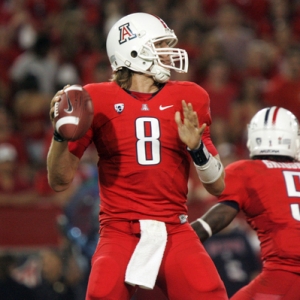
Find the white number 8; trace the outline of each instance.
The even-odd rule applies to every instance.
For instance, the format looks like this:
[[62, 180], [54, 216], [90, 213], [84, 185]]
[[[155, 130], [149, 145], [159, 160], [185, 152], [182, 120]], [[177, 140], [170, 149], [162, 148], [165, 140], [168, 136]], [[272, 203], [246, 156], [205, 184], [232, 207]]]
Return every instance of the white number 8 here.
[[143, 117], [137, 119], [135, 123], [136, 127], [136, 136], [138, 140], [136, 145], [137, 149], [137, 159], [139, 164], [144, 165], [154, 165], [160, 163], [161, 158], [160, 155], [160, 130], [159, 123], [158, 119], [150, 117]]

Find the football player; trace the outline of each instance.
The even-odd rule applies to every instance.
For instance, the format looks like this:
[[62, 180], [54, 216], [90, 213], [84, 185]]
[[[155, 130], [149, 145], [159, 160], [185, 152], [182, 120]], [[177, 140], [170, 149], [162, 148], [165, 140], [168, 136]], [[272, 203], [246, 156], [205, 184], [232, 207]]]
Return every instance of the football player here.
[[[176, 82], [170, 80], [170, 71], [188, 72], [188, 59], [186, 51], [175, 47], [177, 40], [175, 33], [158, 17], [144, 13], [134, 13], [122, 18], [113, 25], [107, 37], [107, 52], [113, 71], [112, 80], [104, 83], [92, 83], [84, 86], [92, 98], [94, 109], [94, 118], [91, 126], [84, 137], [74, 142], [67, 142], [55, 131], [47, 158], [49, 185], [56, 191], [65, 190], [71, 185], [81, 157], [90, 143], [94, 143], [99, 154], [100, 220], [100, 239], [93, 257], [86, 299], [129, 299], [138, 287], [152, 289], [156, 283], [170, 300], [195, 299], [210, 300], [227, 299], [225, 288], [213, 263], [187, 220], [187, 186], [191, 158], [194, 160], [200, 179], [211, 194], [218, 195], [224, 188], [224, 171], [217, 152], [210, 138], [209, 127], [211, 123], [209, 96], [201, 87], [191, 82]], [[52, 99], [50, 115], [53, 121], [54, 103], [59, 101], [63, 91], [59, 91]]]
[[244, 212], [248, 223], [257, 233], [261, 248], [261, 256], [263, 267], [262, 272], [249, 284], [237, 292], [231, 299], [238, 300], [266, 299], [295, 300], [300, 299], [300, 166], [300, 154], [299, 123], [295, 116], [289, 111], [280, 107], [269, 107], [261, 110], [255, 114], [248, 127], [248, 140], [247, 144], [250, 154], [250, 160], [243, 160], [232, 163], [226, 167], [225, 189], [218, 198], [218, 203], [200, 218], [192, 223], [192, 226], [202, 241], [226, 227], [235, 217], [240, 210]]

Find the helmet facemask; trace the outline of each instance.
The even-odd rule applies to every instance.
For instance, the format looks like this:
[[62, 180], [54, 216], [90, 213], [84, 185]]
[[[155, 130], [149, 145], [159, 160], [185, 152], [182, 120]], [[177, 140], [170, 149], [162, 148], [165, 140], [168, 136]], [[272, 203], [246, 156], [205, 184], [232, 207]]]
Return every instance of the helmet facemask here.
[[[141, 59], [153, 61], [153, 65], [150, 68], [148, 74], [154, 76], [154, 80], [155, 78], [161, 72], [165, 73], [170, 75], [170, 69], [180, 73], [186, 73], [188, 69], [188, 57], [186, 51], [182, 49], [176, 48], [172, 48], [177, 42], [177, 38], [167, 39], [164, 36], [163, 38], [159, 38], [151, 40], [144, 45], [141, 50], [138, 54]], [[159, 48], [154, 45], [161, 41], [166, 41], [169, 47]], [[167, 61], [164, 60], [165, 57], [167, 57]]]

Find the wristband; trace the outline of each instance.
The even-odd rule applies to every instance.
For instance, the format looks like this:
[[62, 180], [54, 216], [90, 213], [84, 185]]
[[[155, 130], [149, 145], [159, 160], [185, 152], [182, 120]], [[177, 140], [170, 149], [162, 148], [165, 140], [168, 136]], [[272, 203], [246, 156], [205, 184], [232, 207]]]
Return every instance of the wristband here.
[[200, 145], [197, 149], [193, 150], [190, 150], [188, 147], [187, 149], [191, 157], [196, 165], [201, 166], [206, 165], [209, 160], [211, 155], [210, 154], [202, 141], [201, 140]]
[[58, 142], [62, 142], [67, 141], [55, 130], [54, 129], [53, 138], [54, 140]]
[[214, 157], [210, 155], [210, 157], [208, 161], [205, 165], [199, 166], [194, 163], [198, 176], [203, 183], [207, 184], [211, 184], [215, 182], [219, 179], [223, 172], [223, 166], [221, 162], [217, 159]]
[[200, 218], [198, 218], [197, 221], [201, 224], [204, 229], [208, 234], [209, 237], [213, 236], [212, 235], [212, 230], [210, 226], [207, 222]]

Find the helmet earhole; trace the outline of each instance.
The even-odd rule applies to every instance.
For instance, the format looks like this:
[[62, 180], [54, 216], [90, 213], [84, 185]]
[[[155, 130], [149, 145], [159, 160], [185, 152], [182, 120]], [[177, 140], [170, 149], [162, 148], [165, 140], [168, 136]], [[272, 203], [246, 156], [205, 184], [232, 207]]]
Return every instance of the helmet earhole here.
[[131, 57], [136, 58], [137, 56], [137, 51], [132, 51], [131, 53]]

